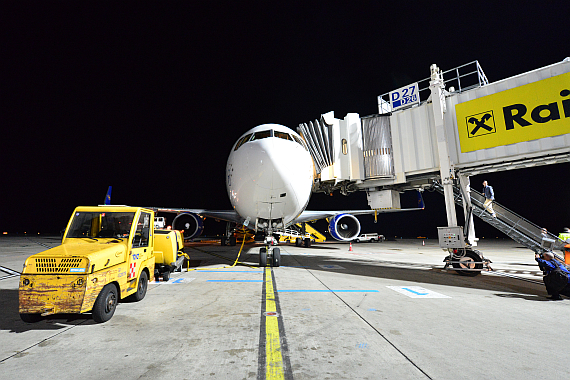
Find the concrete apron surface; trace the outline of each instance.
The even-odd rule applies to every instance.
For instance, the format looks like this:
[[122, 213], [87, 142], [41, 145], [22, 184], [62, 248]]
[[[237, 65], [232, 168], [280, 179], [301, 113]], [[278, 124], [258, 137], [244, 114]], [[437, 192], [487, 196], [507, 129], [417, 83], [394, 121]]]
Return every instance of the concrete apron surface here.
[[[222, 247], [215, 243], [189, 244], [186, 250], [191, 256], [191, 265], [214, 270], [192, 270], [174, 274], [169, 282], [150, 283], [146, 298], [136, 303], [120, 302], [112, 319], [102, 324], [93, 323], [90, 315], [54, 315], [34, 324], [23, 323], [18, 316], [18, 277], [8, 277], [0, 271], [0, 379], [24, 378], [29, 379], [99, 379], [103, 378], [146, 379], [474, 379], [567, 378], [570, 374], [568, 342], [563, 330], [570, 308], [570, 300], [548, 301], [532, 252], [509, 240], [482, 240], [478, 248], [491, 260], [494, 272], [468, 278], [442, 269], [444, 253], [433, 240], [398, 240], [390, 242], [353, 244], [353, 251], [344, 243], [316, 244], [308, 249], [285, 245], [279, 246], [282, 256], [281, 267], [264, 269], [257, 266], [259, 245], [246, 245], [240, 259], [245, 264], [229, 268], [240, 247]], [[20, 272], [25, 257], [58, 244], [58, 239], [41, 238], [2, 237], [0, 241], [0, 265]]]

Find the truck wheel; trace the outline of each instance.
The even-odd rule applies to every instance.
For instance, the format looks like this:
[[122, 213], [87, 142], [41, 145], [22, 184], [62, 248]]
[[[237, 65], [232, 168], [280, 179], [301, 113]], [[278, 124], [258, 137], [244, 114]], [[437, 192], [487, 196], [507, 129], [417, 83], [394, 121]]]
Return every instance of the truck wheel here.
[[234, 236], [230, 237], [229, 241], [229, 245], [232, 246], [236, 246], [236, 238], [237, 237]]
[[272, 253], [272, 266], [275, 267], [279, 267], [280, 265], [280, 249], [278, 248], [273, 248]]
[[170, 272], [168, 271], [164, 272], [162, 274], [163, 281], [167, 282], [168, 280], [169, 282], [170, 276]]
[[304, 241], [304, 247], [306, 248], [310, 248], [311, 244], [311, 239], [309, 238], [305, 238]]
[[98, 296], [94, 304], [92, 311], [92, 316], [94, 321], [98, 323], [106, 322], [111, 319], [114, 314], [118, 300], [117, 287], [113, 284], [107, 284], [101, 291]]
[[21, 320], [26, 323], [34, 323], [39, 322], [42, 318], [41, 314], [35, 313], [21, 313], [20, 316]]
[[226, 237], [225, 235], [221, 237], [221, 246], [225, 246], [226, 244]]
[[302, 239], [300, 238], [296, 238], [295, 242], [295, 246], [300, 247], [302, 246]]
[[260, 248], [259, 266], [262, 267], [266, 267], [267, 265], [267, 250], [264, 246], [263, 248]]
[[145, 271], [142, 271], [138, 281], [137, 291], [133, 294], [128, 297], [130, 301], [131, 300], [137, 302], [141, 300], [145, 297], [148, 285], [148, 277]]

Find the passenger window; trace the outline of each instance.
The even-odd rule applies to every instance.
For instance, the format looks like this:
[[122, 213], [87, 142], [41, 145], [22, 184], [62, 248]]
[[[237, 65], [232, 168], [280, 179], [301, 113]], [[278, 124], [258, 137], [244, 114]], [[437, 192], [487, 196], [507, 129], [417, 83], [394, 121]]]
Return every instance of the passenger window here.
[[291, 136], [288, 134], [283, 132], [275, 131], [274, 132], [274, 136], [283, 139], [288, 140], [292, 140]]
[[262, 139], [270, 137], [272, 137], [273, 133], [272, 132], [274, 131], [270, 130], [265, 131], [255, 132], [251, 141], [259, 140]]
[[239, 140], [234, 149], [234, 151], [235, 151], [241, 147], [245, 142], [249, 141], [249, 140], [252, 135], [253, 134], [249, 134], [243, 137], [243, 138]]

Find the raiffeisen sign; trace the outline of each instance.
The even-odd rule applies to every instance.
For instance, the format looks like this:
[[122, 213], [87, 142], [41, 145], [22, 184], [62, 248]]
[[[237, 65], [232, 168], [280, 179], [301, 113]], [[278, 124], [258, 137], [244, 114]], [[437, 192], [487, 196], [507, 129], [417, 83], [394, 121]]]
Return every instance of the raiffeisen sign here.
[[455, 105], [459, 138], [462, 153], [538, 139], [570, 133], [570, 72], [524, 85]]

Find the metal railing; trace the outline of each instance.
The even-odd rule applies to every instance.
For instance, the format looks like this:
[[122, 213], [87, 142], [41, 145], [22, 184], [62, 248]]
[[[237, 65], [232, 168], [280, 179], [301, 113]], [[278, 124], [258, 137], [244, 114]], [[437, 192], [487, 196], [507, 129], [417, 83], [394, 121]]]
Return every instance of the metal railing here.
[[[491, 204], [496, 216], [495, 218], [484, 206], [485, 198], [483, 194], [471, 188], [470, 193], [471, 203], [473, 207], [473, 214], [482, 220], [496, 228], [514, 240], [537, 253], [541, 253], [548, 250], [542, 247], [543, 238], [554, 240], [551, 250], [564, 251], [564, 247], [567, 243], [561, 240], [556, 236], [548, 232], [543, 234], [542, 228], [500, 204], [495, 201]], [[463, 199], [459, 185], [454, 185], [454, 198], [456, 204], [463, 206]], [[443, 186], [435, 180], [434, 185], [435, 190], [443, 194]], [[556, 256], [561, 259], [558, 255]]]
[[[442, 73], [445, 85], [449, 85], [448, 91], [455, 93], [460, 93], [475, 88], [490, 84], [481, 66], [477, 60], [476, 60], [443, 72]], [[429, 83], [432, 78], [428, 77], [417, 82], [418, 83], [420, 98], [420, 104], [426, 101], [429, 97]], [[383, 100], [390, 104], [389, 96], [390, 92], [380, 95]], [[454, 91], [450, 91], [451, 86], [454, 86]], [[398, 110], [405, 109], [406, 108], [402, 108]]]

